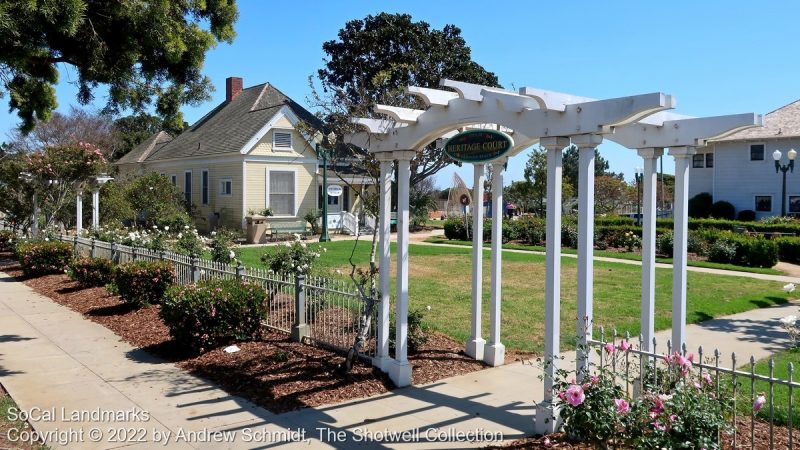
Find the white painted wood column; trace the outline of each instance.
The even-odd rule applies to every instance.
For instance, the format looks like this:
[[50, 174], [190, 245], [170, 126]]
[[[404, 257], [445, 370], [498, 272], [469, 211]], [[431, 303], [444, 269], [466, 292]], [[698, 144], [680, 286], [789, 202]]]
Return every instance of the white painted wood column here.
[[389, 352], [390, 310], [391, 305], [390, 284], [391, 279], [390, 264], [391, 218], [391, 195], [393, 155], [389, 154], [377, 154], [380, 164], [380, 178], [379, 183], [380, 195], [378, 232], [379, 236], [379, 280], [380, 302], [378, 312], [376, 355], [372, 363], [384, 372], [388, 372], [391, 359]]
[[639, 156], [643, 158], [643, 166], [644, 170], [643, 181], [642, 216], [642, 277], [640, 331], [642, 338], [642, 350], [651, 351], [655, 330], [654, 320], [655, 314], [655, 288], [656, 228], [657, 212], [656, 207], [657, 195], [657, 166], [658, 160], [663, 154], [663, 148], [643, 148], [637, 150]]
[[686, 290], [687, 276], [688, 202], [689, 169], [692, 156], [696, 153], [695, 148], [687, 146], [670, 148], [668, 153], [675, 158], [675, 188], [673, 206], [674, 225], [673, 242], [673, 291], [672, 314], [672, 347], [675, 351], [679, 351], [682, 345], [686, 343]]
[[83, 228], [83, 191], [78, 189], [76, 197], [76, 234], [80, 235]]
[[407, 359], [408, 341], [408, 320], [409, 300], [408, 296], [409, 246], [409, 225], [410, 161], [415, 155], [415, 151], [397, 151], [392, 153], [397, 160], [398, 205], [397, 218], [397, 244], [396, 311], [395, 318], [396, 322], [395, 359], [390, 367], [389, 375], [396, 386], [401, 387], [411, 385], [412, 369]]
[[99, 227], [99, 191], [100, 191], [99, 187], [92, 188], [92, 229], [95, 230]]
[[544, 360], [546, 364], [544, 371], [544, 399], [537, 406], [534, 432], [539, 435], [556, 431], [558, 414], [553, 405], [553, 388], [560, 351], [560, 294], [561, 262], [561, 225], [562, 203], [562, 151], [571, 141], [564, 137], [546, 137], [540, 139], [540, 145], [547, 150], [546, 258], [545, 303], [545, 337]]
[[501, 341], [500, 331], [501, 325], [502, 279], [502, 237], [503, 203], [503, 174], [505, 159], [492, 162], [492, 221], [491, 264], [490, 309], [490, 332], [489, 341], [484, 351], [484, 362], [491, 366], [504, 365], [505, 348]]
[[576, 368], [579, 379], [588, 375], [591, 351], [588, 346], [588, 340], [592, 338], [593, 304], [593, 261], [594, 227], [595, 148], [602, 143], [603, 136], [588, 134], [571, 137], [572, 143], [579, 148], [578, 183], [578, 259], [577, 282], [577, 309], [576, 332], [579, 340], [576, 363]]
[[474, 171], [472, 201], [473, 218], [472, 269], [472, 289], [471, 336], [465, 347], [465, 353], [476, 360], [484, 360], [484, 349], [486, 341], [482, 338], [482, 301], [483, 287], [482, 283], [483, 243], [483, 193], [485, 177], [485, 164], [474, 164]]
[[35, 189], [32, 194], [32, 204], [31, 229], [31, 236], [34, 238], [38, 238], [39, 232], [39, 224], [38, 220], [39, 216], [39, 207], [37, 195]]

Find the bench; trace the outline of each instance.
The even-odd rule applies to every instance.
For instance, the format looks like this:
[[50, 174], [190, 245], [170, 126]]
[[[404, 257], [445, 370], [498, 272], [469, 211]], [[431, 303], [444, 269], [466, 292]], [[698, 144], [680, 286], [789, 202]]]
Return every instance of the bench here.
[[294, 222], [274, 222], [270, 223], [270, 234], [273, 240], [276, 239], [279, 235], [286, 234], [299, 234], [304, 237], [309, 233], [306, 221], [296, 221]]

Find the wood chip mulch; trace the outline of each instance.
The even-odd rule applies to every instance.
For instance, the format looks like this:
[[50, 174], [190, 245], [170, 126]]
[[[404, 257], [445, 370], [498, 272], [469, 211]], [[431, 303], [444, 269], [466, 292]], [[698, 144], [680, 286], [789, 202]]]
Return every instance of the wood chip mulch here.
[[[340, 368], [344, 361], [343, 355], [315, 346], [291, 342], [286, 334], [267, 331], [260, 341], [237, 344], [242, 351], [229, 354], [218, 348], [200, 355], [192, 354], [181, 348], [170, 338], [168, 329], [158, 318], [159, 305], [137, 309], [123, 303], [117, 296], [108, 294], [105, 288], [82, 288], [63, 274], [25, 278], [17, 263], [0, 255], [0, 271], [15, 277], [41, 294], [82, 314], [87, 318], [108, 328], [130, 344], [173, 362], [192, 373], [215, 382], [231, 394], [242, 396], [271, 411], [276, 413], [381, 394], [394, 388], [386, 375], [363, 362], [356, 364], [350, 373], [345, 374]], [[471, 359], [463, 353], [462, 344], [438, 333], [431, 333], [429, 341], [414, 355], [408, 356], [413, 368], [413, 383], [418, 385], [479, 370], [486, 367], [483, 363]]]

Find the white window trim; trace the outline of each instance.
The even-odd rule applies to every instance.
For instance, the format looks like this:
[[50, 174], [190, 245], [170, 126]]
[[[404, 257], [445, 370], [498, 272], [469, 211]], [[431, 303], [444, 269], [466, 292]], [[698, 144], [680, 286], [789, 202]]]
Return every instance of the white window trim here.
[[[232, 197], [233, 193], [233, 181], [231, 177], [228, 177], [224, 178], [220, 178], [219, 181], [219, 194], [217, 194], [221, 197]], [[230, 183], [231, 187], [230, 193], [224, 193], [224, 189], [223, 187], [225, 183]]]
[[[294, 141], [292, 133], [292, 129], [286, 128], [276, 128], [278, 127], [272, 129], [272, 150], [275, 152], [289, 152], [293, 151], [293, 147]], [[275, 143], [275, 137], [276, 133], [283, 133], [289, 135], [289, 147], [277, 147]]]
[[792, 212], [791, 209], [791, 201], [792, 197], [800, 197], [800, 193], [787, 193], [786, 199], [786, 208], [787, 214], [800, 214], [800, 212]]
[[171, 174], [170, 177], [170, 181], [172, 182], [173, 186], [177, 187], [177, 174]]
[[289, 172], [293, 173], [294, 179], [294, 210], [292, 215], [280, 215], [273, 213], [275, 218], [296, 218], [298, 211], [298, 197], [297, 172], [297, 168], [273, 169], [266, 168], [265, 185], [265, 207], [270, 208], [270, 180], [272, 172]]
[[190, 184], [191, 189], [189, 192], [188, 190], [189, 198], [190, 205], [193, 201], [193, 187], [194, 189], [193, 171], [191, 170], [185, 170], [184, 173], [184, 181], [183, 186], [184, 200], [186, 197], [187, 192], [186, 187], [186, 173], [190, 174]]
[[[692, 155], [692, 161], [691, 159], [692, 168], [696, 169], [705, 168], [705, 153], [697, 153], [694, 155]], [[698, 167], [694, 165], [694, 159], [698, 156], [702, 156], [702, 165]]]
[[[771, 213], [775, 210], [774, 196], [773, 194], [753, 194], [753, 210], [757, 213]], [[768, 211], [759, 211], [757, 208], [756, 197], [770, 197], [770, 203], [771, 209]]]
[[[768, 150], [766, 144], [762, 142], [750, 142], [747, 147], [747, 161], [754, 163], [762, 163], [767, 160], [768, 156]], [[752, 152], [751, 148], [755, 145], [759, 145], [763, 146], [764, 150], [764, 156], [762, 160], [753, 160], [751, 157]]]
[[[209, 169], [202, 169], [201, 174], [201, 187], [200, 191], [201, 201], [201, 205], [206, 206], [210, 204], [211, 196], [211, 192], [210, 188], [211, 182], [210, 176]], [[205, 186], [203, 186], [203, 175], [204, 173], [206, 178], [207, 182]], [[203, 202], [203, 195], [205, 193], [206, 200], [207, 201]]]

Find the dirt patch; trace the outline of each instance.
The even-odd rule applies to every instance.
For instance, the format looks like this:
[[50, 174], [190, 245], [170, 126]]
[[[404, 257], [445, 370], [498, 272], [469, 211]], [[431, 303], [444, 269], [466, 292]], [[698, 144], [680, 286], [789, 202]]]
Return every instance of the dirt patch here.
[[[276, 413], [307, 407], [340, 402], [385, 393], [394, 388], [385, 374], [362, 362], [356, 365], [350, 373], [344, 373], [340, 368], [344, 362], [344, 356], [322, 348], [291, 342], [286, 334], [266, 331], [260, 341], [236, 344], [241, 348], [240, 352], [229, 354], [219, 348], [200, 355], [189, 353], [171, 340], [168, 328], [158, 319], [159, 305], [137, 309], [122, 303], [119, 297], [108, 294], [104, 288], [83, 288], [63, 274], [25, 279], [15, 261], [0, 261], [0, 270], [19, 279], [39, 293], [82, 314], [89, 319], [110, 329], [128, 343], [173, 362], [192, 373], [215, 382], [229, 393], [242, 396]], [[408, 358], [413, 367], [413, 384], [429, 383], [444, 378], [476, 371], [486, 367], [482, 362], [474, 361], [463, 353], [461, 344], [444, 335], [434, 333], [418, 353]]]

